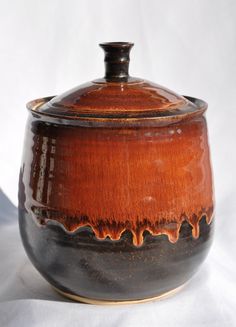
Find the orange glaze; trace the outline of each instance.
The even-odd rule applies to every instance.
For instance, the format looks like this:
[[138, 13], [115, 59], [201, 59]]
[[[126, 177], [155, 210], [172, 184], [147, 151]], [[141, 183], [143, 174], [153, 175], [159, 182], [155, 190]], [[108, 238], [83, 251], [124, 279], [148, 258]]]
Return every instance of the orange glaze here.
[[108, 237], [113, 240], [118, 240], [124, 231], [128, 230], [132, 232], [134, 245], [141, 246], [143, 241], [143, 232], [147, 230], [154, 235], [166, 234], [171, 242], [177, 242], [180, 228], [185, 219], [192, 227], [192, 236], [197, 239], [199, 235], [199, 223], [202, 217], [206, 215], [206, 220], [209, 225], [213, 216], [213, 206], [214, 208], [211, 170], [205, 118], [201, 117], [192, 120], [158, 128], [86, 128], [80, 127], [48, 125], [32, 120], [26, 138], [28, 144], [24, 147], [32, 151], [31, 155], [25, 156], [23, 162], [23, 183], [27, 199], [23, 205], [34, 217], [40, 224], [45, 225], [51, 220], [62, 225], [66, 231], [73, 232], [84, 226], [90, 226], [99, 240]]

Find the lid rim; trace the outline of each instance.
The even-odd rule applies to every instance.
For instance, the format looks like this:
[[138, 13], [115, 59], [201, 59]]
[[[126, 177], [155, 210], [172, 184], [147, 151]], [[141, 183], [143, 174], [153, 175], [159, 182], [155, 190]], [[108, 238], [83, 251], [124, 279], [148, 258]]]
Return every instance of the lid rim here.
[[186, 99], [196, 105], [196, 110], [187, 112], [179, 112], [178, 114], [166, 115], [157, 115], [135, 116], [119, 116], [116, 117], [112, 116], [86, 115], [84, 114], [79, 116], [71, 115], [62, 115], [54, 113], [50, 113], [43, 111], [38, 111], [36, 110], [49, 101], [55, 97], [53, 96], [46, 97], [40, 98], [30, 101], [26, 105], [27, 109], [32, 113], [41, 116], [46, 117], [71, 121], [98, 121], [109, 122], [113, 121], [122, 122], [122, 121], [127, 123], [137, 121], [152, 121], [150, 120], [159, 121], [163, 121], [167, 122], [176, 120], [176, 119], [180, 120], [197, 116], [203, 114], [207, 110], [208, 104], [203, 100], [198, 98], [187, 96], [182, 96]]

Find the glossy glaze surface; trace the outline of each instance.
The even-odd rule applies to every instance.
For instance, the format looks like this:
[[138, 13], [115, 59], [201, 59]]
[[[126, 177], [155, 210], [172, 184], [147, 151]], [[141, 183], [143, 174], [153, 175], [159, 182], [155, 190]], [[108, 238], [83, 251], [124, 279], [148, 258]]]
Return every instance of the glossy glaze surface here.
[[49, 219], [57, 221], [68, 231], [72, 232], [83, 226], [91, 226], [98, 239], [110, 238], [117, 241], [125, 230], [131, 231], [134, 245], [141, 245], [143, 241], [143, 231], [148, 230], [152, 235], [166, 234], [171, 242], [176, 242], [181, 224], [185, 219], [193, 228], [193, 235], [196, 239], [199, 235], [199, 222], [202, 216], [206, 215], [208, 224], [211, 220], [213, 212], [213, 196], [211, 171], [205, 119], [201, 117], [185, 123], [159, 128], [106, 129], [96, 128], [83, 128], [66, 125], [46, 124], [37, 119], [30, 118], [28, 124], [29, 128], [26, 137], [26, 153], [22, 168], [23, 181], [26, 201], [20, 205], [30, 213], [32, 217], [41, 224], [46, 224]]
[[132, 43], [118, 43], [101, 44], [105, 51], [105, 77], [75, 88], [59, 96], [34, 100], [28, 104], [29, 111], [19, 185], [19, 222], [22, 239], [26, 250], [32, 262], [42, 275], [55, 287], [63, 292], [97, 300], [119, 301], [134, 300], [158, 296], [182, 285], [194, 274], [208, 252], [212, 239], [214, 207], [213, 185], [206, 122], [204, 115], [207, 105], [203, 100], [180, 96], [159, 85], [128, 75], [129, 53]]
[[101, 45], [105, 52], [105, 74], [104, 78], [95, 80], [76, 87], [60, 95], [53, 98], [37, 108], [37, 112], [62, 118], [71, 118], [93, 117], [114, 118], [157, 117], [181, 115], [198, 111], [200, 109], [194, 103], [163, 86], [138, 78], [129, 76], [129, 52], [133, 45], [132, 43], [127, 43], [114, 42], [110, 43], [105, 43]]
[[193, 239], [191, 226], [185, 221], [182, 225], [178, 242], [172, 244], [165, 235], [153, 237], [146, 231], [143, 245], [139, 247], [133, 245], [131, 232], [125, 232], [119, 241], [104, 240], [100, 242], [89, 227], [85, 227], [72, 234], [67, 233], [57, 225], [52, 222], [46, 226], [37, 226], [30, 215], [20, 209], [19, 214], [21, 234], [25, 248], [32, 262], [42, 275], [55, 287], [65, 292], [85, 297], [89, 299], [122, 301], [142, 299], [160, 295], [182, 285], [193, 276], [205, 258], [211, 245], [213, 228], [212, 222], [209, 226], [204, 217], [200, 223], [200, 238]]
[[[175, 93], [154, 83], [144, 80], [138, 80], [128, 83], [105, 83], [103, 79], [87, 83], [54, 98], [38, 109], [38, 111], [47, 114], [64, 117], [88, 117], [92, 116], [101, 117], [111, 117], [115, 118], [119, 117], [123, 117], [163, 116], [180, 114], [197, 110], [196, 106], [185, 98], [179, 96]], [[121, 94], [117, 98], [117, 93]]]

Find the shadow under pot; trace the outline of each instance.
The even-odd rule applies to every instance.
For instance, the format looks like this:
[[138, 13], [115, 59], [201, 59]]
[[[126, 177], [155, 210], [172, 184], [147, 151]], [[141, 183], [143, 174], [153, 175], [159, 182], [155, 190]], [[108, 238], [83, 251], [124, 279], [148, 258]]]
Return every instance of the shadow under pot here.
[[19, 220], [21, 236], [26, 252], [36, 268], [55, 289], [71, 299], [94, 304], [136, 302], [146, 301], [173, 293], [184, 285], [198, 269], [206, 256], [212, 241], [214, 208], [212, 175], [210, 161], [206, 121], [204, 115], [207, 105], [204, 101], [191, 97], [181, 96], [161, 86], [139, 78], [130, 77], [128, 73], [129, 55], [132, 43], [117, 42], [101, 44], [105, 54], [105, 77], [79, 86], [59, 96], [34, 100], [28, 104], [29, 112], [19, 184]]

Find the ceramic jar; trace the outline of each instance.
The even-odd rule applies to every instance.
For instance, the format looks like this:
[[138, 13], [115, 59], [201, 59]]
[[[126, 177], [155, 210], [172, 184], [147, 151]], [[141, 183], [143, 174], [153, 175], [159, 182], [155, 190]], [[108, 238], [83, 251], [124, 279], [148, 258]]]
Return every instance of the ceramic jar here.
[[21, 235], [25, 249], [34, 266], [51, 285], [64, 295], [76, 300], [91, 303], [112, 303], [144, 301], [163, 296], [178, 289], [191, 278], [207, 255], [212, 239], [214, 205], [212, 175], [210, 162], [206, 120], [204, 114], [208, 106], [204, 101], [191, 97], [181, 96], [161, 86], [139, 78], [130, 77], [128, 73], [129, 53], [133, 44], [122, 42], [100, 44], [105, 52], [105, 77], [79, 86], [61, 95], [34, 100], [27, 105], [29, 111], [19, 185], [19, 221]]

